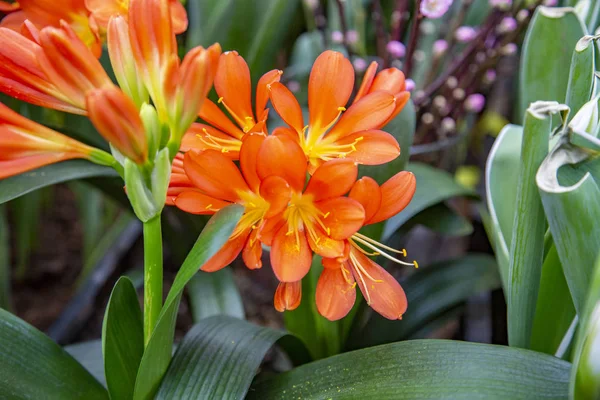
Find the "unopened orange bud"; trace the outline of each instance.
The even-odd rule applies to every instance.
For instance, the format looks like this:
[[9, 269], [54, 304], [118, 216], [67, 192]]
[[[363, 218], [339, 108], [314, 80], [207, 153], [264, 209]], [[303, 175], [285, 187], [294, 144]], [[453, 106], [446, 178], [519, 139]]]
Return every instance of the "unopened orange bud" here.
[[107, 141], [126, 157], [139, 164], [145, 163], [148, 158], [148, 144], [144, 127], [136, 106], [131, 99], [115, 86], [93, 90], [87, 94], [87, 104], [89, 116], [94, 125]]
[[290, 311], [296, 309], [300, 304], [302, 295], [302, 291], [301, 280], [296, 282], [280, 282], [276, 290], [274, 298], [274, 305], [277, 311], [282, 312], [288, 310]]

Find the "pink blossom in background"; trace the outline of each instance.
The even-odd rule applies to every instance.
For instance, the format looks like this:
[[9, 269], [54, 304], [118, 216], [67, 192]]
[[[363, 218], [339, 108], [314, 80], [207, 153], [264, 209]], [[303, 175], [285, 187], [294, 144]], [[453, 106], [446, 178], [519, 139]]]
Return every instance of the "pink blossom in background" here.
[[446, 13], [453, 2], [453, 0], [423, 0], [421, 3], [420, 12], [426, 17], [434, 19], [442, 17]]
[[462, 26], [457, 29], [455, 33], [455, 37], [458, 42], [464, 43], [469, 42], [474, 39], [477, 35], [477, 31], [473, 27], [469, 26]]
[[448, 43], [446, 40], [440, 39], [441, 40], [436, 40], [433, 45], [433, 53], [435, 57], [438, 57], [445, 53], [448, 48]]
[[365, 71], [367, 67], [367, 63], [364, 59], [360, 58], [356, 58], [353, 62], [353, 65], [356, 72], [363, 72]]
[[468, 96], [464, 102], [464, 106], [465, 110], [470, 111], [468, 112], [478, 113], [482, 111], [485, 105], [485, 98], [482, 94], [476, 93]]
[[386, 47], [387, 51], [394, 57], [399, 58], [403, 57], [405, 55], [406, 51], [405, 45], [398, 41], [394, 40], [393, 40], [389, 42], [388, 43]]
[[349, 30], [346, 34], [346, 39], [349, 44], [354, 44], [358, 41], [359, 37], [359, 35], [357, 31], [355, 30]]
[[342, 32], [338, 31], [333, 31], [331, 34], [331, 38], [332, 42], [338, 44], [343, 42], [344, 40], [344, 36]]
[[406, 79], [405, 83], [406, 87], [406, 90], [410, 92], [410, 91], [414, 90], [415, 86], [415, 82], [411, 79]]

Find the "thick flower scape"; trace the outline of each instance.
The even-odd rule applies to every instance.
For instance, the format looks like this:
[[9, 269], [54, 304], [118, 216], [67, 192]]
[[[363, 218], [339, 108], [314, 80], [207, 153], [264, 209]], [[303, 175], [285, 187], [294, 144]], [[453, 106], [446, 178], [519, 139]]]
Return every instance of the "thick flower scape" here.
[[[328, 50], [318, 57], [311, 72], [308, 87], [308, 122], [295, 96], [280, 81], [283, 72], [275, 69], [264, 74], [256, 84], [254, 100], [249, 66], [235, 50], [222, 53], [219, 45], [194, 48], [180, 60], [175, 35], [187, 29], [187, 15], [178, 0], [70, 0], [60, 7], [47, 0], [23, 0], [17, 3], [0, 2], [0, 11], [8, 14], [0, 24], [0, 92], [30, 103], [60, 111], [88, 116], [111, 146], [112, 155], [83, 144], [22, 117], [5, 106], [0, 106], [0, 179], [53, 163], [78, 157], [115, 168], [123, 175], [134, 211], [143, 222], [157, 216], [165, 203], [190, 213], [210, 215], [233, 203], [244, 206], [244, 214], [225, 246], [201, 268], [205, 271], [216, 271], [230, 264], [240, 254], [247, 267], [254, 270], [263, 266], [263, 250], [268, 247], [270, 263], [279, 282], [273, 301], [279, 311], [295, 309], [301, 302], [302, 280], [310, 270], [315, 254], [321, 257], [324, 268], [317, 285], [316, 301], [319, 312], [331, 321], [344, 317], [355, 303], [357, 284], [369, 305], [386, 318], [399, 319], [407, 308], [406, 296], [396, 280], [369, 257], [379, 255], [400, 265], [417, 265], [400, 260], [407, 252], [392, 249], [360, 233], [362, 227], [385, 220], [401, 211], [410, 201], [417, 185], [411, 172], [400, 172], [381, 185], [366, 176], [358, 180], [358, 164], [379, 165], [397, 158], [401, 151], [395, 138], [381, 129], [402, 110], [409, 98], [403, 73], [393, 67], [377, 73], [378, 64], [370, 65], [353, 97], [355, 76], [351, 62], [340, 53]], [[112, 82], [98, 60], [105, 41], [118, 86]], [[269, 103], [286, 124], [268, 132]], [[214, 83], [217, 101], [204, 100]]]

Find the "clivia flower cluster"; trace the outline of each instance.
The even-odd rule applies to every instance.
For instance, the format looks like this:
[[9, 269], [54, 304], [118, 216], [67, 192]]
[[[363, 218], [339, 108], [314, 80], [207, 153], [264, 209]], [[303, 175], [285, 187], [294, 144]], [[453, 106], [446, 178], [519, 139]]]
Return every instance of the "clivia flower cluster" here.
[[[295, 309], [301, 301], [301, 281], [311, 267], [314, 253], [322, 257], [323, 270], [317, 286], [316, 302], [319, 312], [331, 321], [344, 317], [355, 303], [357, 284], [370, 306], [388, 319], [399, 319], [407, 308], [406, 296], [396, 280], [368, 256], [381, 255], [399, 264], [416, 265], [399, 260], [406, 252], [392, 249], [358, 232], [362, 227], [385, 220], [401, 211], [410, 201], [417, 185], [411, 172], [400, 172], [381, 185], [369, 177], [358, 178], [358, 164], [379, 165], [395, 159], [401, 151], [395, 138], [381, 129], [402, 110], [409, 98], [403, 73], [393, 67], [377, 73], [377, 63], [371, 64], [351, 102], [355, 78], [351, 62], [340, 53], [327, 51], [320, 55], [313, 66], [308, 86], [308, 122], [293, 94], [280, 82], [281, 70], [268, 71], [258, 82], [253, 108], [250, 72], [244, 59], [233, 50], [222, 54], [219, 45], [194, 48], [180, 61], [174, 35], [187, 29], [187, 15], [177, 0], [71, 0], [61, 8], [46, 0], [23, 0], [16, 5], [0, 3], [0, 11], [12, 11], [0, 25], [0, 91], [19, 99], [53, 109], [88, 116], [111, 146], [111, 155], [25, 119], [7, 107], [0, 105], [0, 179], [66, 159], [82, 158], [117, 169], [122, 174], [133, 209], [140, 220], [149, 221], [159, 216], [165, 203], [194, 214], [212, 214], [233, 203], [242, 205], [245, 211], [227, 244], [201, 268], [212, 272], [229, 265], [240, 253], [248, 269], [262, 268], [263, 247], [269, 247], [271, 266], [280, 283], [275, 294], [275, 306], [279, 311]], [[113, 83], [97, 59], [105, 39], [118, 86]], [[286, 124], [268, 133], [268, 102]], [[219, 101], [204, 100], [214, 83]]]

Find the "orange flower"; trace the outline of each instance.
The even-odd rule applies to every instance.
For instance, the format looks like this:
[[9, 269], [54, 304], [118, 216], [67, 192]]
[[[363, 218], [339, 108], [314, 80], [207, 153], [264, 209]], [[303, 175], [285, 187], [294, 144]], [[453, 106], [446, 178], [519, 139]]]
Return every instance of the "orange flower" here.
[[82, 41], [92, 52], [96, 57], [100, 57], [102, 50], [102, 44], [99, 37], [95, 23], [90, 21], [90, 14], [85, 5], [85, 0], [62, 0], [58, 5], [56, 1], [44, 0], [20, 0], [19, 2], [8, 5], [3, 2], [4, 6], [0, 10], [5, 11], [20, 10], [9, 15], [3, 19], [0, 25], [4, 27], [19, 31], [21, 26], [25, 20], [29, 20], [39, 29], [49, 26], [59, 27], [64, 23], [68, 24]]
[[[110, 18], [118, 15], [127, 16], [130, 0], [85, 0], [85, 4], [91, 14], [92, 18], [99, 27], [101, 31], [106, 31]], [[179, 34], [186, 31], [188, 24], [187, 14], [185, 9], [179, 0], [169, 0], [169, 4], [171, 16], [171, 21], [175, 34]]]
[[211, 100], [205, 100], [199, 114], [201, 118], [210, 125], [195, 123], [183, 138], [181, 150], [185, 152], [191, 149], [214, 149], [222, 152], [233, 160], [237, 160], [244, 135], [249, 132], [266, 132], [265, 122], [267, 118], [268, 86], [273, 83], [279, 81], [282, 71], [278, 70], [269, 71], [261, 77], [257, 85], [255, 110], [253, 111], [251, 99], [251, 78], [248, 66], [244, 59], [236, 51], [230, 51], [221, 55], [214, 83], [216, 91], [219, 97], [219, 102], [223, 105], [235, 122], [234, 124]]
[[282, 312], [288, 310], [293, 310], [297, 308], [300, 304], [302, 295], [302, 290], [301, 281], [289, 283], [284, 282], [280, 282], [276, 290], [274, 298], [274, 305], [277, 311]]
[[90, 92], [87, 97], [87, 104], [90, 119], [104, 138], [114, 146], [122, 154], [138, 164], [144, 164], [148, 159], [148, 142], [143, 124], [135, 104], [116, 85], [102, 89], [96, 89]]
[[291, 196], [290, 185], [279, 176], [270, 176], [264, 179], [260, 178], [257, 167], [257, 155], [265, 138], [259, 135], [248, 135], [240, 153], [240, 169], [227, 157], [217, 150], [188, 151], [183, 158], [183, 169], [180, 162], [175, 162], [168, 196], [173, 196], [168, 201], [185, 211], [196, 214], [212, 214], [233, 202], [245, 206], [245, 211], [227, 244], [203, 266], [202, 270], [210, 272], [218, 270], [228, 265], [241, 253], [247, 268], [254, 269], [262, 267], [261, 257], [262, 251], [260, 239], [268, 218], [283, 211]]
[[112, 82], [98, 61], [69, 25], [63, 22], [60, 28], [47, 27], [39, 31], [30, 23], [26, 21], [24, 27], [24, 36], [6, 28], [0, 28], [0, 91], [14, 97], [37, 105], [78, 114], [86, 114], [85, 96], [92, 89], [111, 86]]
[[2, 179], [38, 168], [42, 166], [66, 160], [77, 158], [89, 159], [102, 164], [110, 164], [112, 158], [108, 154], [79, 142], [27, 119], [0, 103], [0, 179]]
[[264, 243], [271, 246], [270, 260], [275, 274], [281, 282], [296, 282], [302, 279], [310, 269], [314, 252], [325, 257], [341, 257], [344, 251], [344, 241], [353, 235], [364, 224], [365, 212], [359, 201], [342, 196], [348, 192], [356, 180], [358, 171], [355, 163], [349, 159], [337, 159], [326, 162], [315, 171], [304, 190], [307, 168], [306, 158], [297, 142], [276, 130], [274, 134], [265, 139], [258, 152], [257, 170], [259, 178], [264, 179], [273, 175], [282, 177], [291, 187], [291, 196], [284, 211], [272, 217], [268, 223], [269, 229], [264, 229], [261, 239]]
[[[357, 283], [369, 305], [376, 311], [388, 319], [400, 319], [407, 308], [406, 296], [398, 282], [384, 269], [369, 258], [370, 255], [381, 255], [390, 260], [399, 264], [418, 267], [418, 263], [407, 263], [390, 254], [395, 253], [406, 255], [406, 250], [398, 251], [375, 241], [359, 233], [355, 233], [345, 241], [344, 256], [333, 258], [323, 258], [324, 269], [318, 281], [316, 292], [316, 302], [319, 313], [330, 320], [337, 320], [346, 316], [354, 304], [356, 296], [355, 287]], [[372, 178], [365, 177], [357, 181], [351, 189], [349, 197], [362, 204], [365, 211], [365, 225], [376, 223], [387, 219], [404, 209], [413, 197], [416, 187], [415, 177], [412, 173], [404, 171], [395, 175], [380, 187]]]
[[286, 133], [297, 140], [309, 160], [311, 173], [323, 162], [338, 158], [349, 158], [360, 164], [375, 165], [382, 164], [392, 160], [400, 154], [400, 149], [394, 137], [379, 129], [401, 110], [408, 99], [408, 92], [403, 92], [396, 88], [400, 72], [394, 74], [394, 84], [375, 83], [366, 81], [362, 89], [361, 97], [346, 110], [346, 105], [352, 93], [354, 82], [354, 71], [350, 61], [340, 53], [332, 51], [325, 51], [316, 60], [309, 77], [308, 92], [309, 122], [305, 127], [301, 107], [290, 90], [280, 83], [270, 84], [270, 99], [276, 111], [289, 126]]

